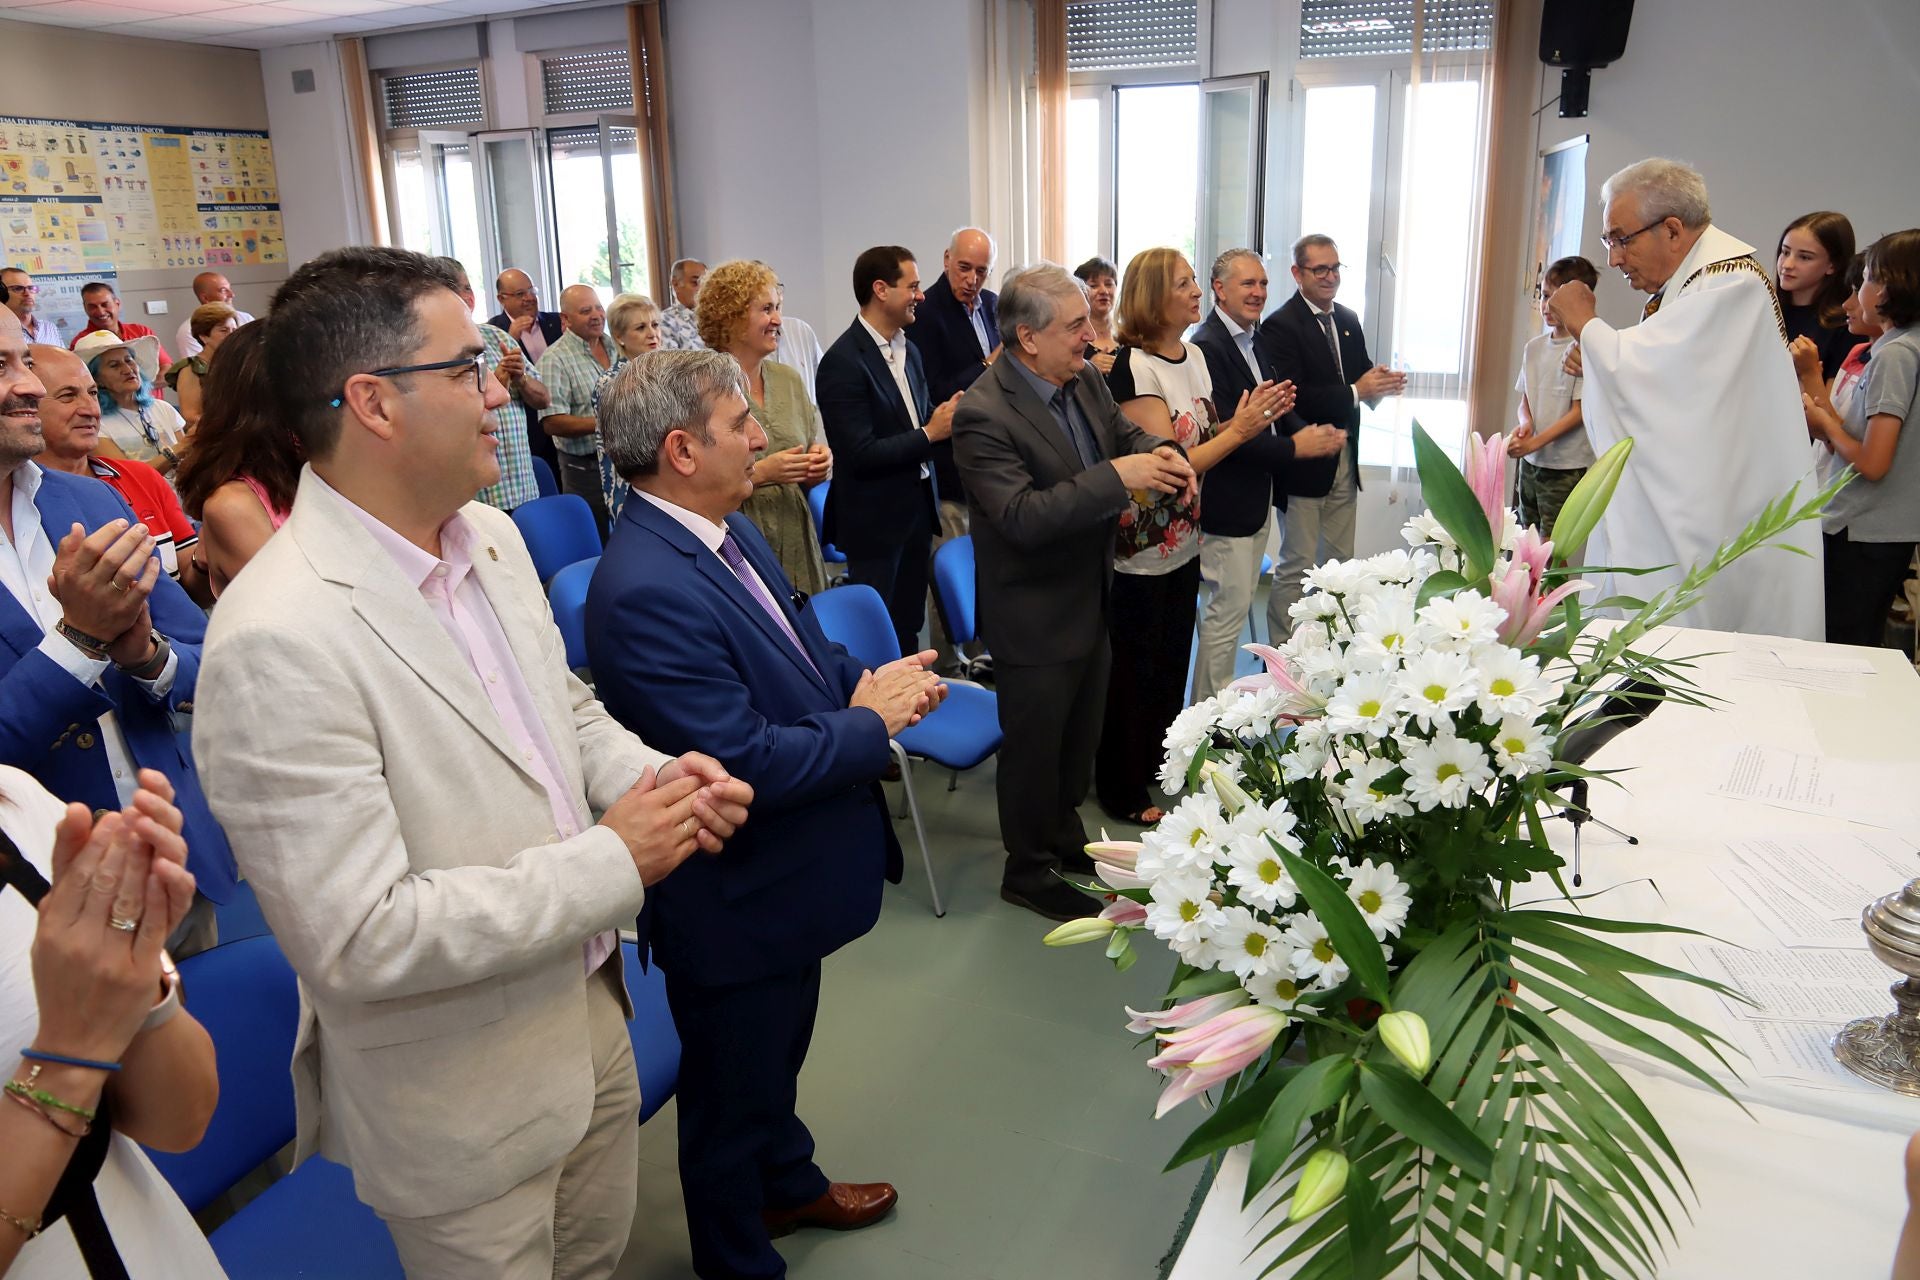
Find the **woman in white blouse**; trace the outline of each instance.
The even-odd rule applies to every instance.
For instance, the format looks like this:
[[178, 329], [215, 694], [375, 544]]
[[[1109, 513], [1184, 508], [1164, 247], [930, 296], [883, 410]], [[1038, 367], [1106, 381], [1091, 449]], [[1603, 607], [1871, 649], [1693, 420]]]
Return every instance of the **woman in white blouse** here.
[[[195, 1146], [210, 1121], [218, 1094], [213, 1045], [205, 1030], [179, 1004], [178, 984], [161, 946], [192, 903], [193, 889], [171, 787], [162, 774], [144, 769], [131, 805], [95, 820], [82, 805], [63, 805], [20, 770], [0, 767], [0, 992], [0, 1051], [16, 1055], [0, 1118], [0, 1273], [43, 1280], [84, 1280], [91, 1272], [81, 1245], [116, 1250], [131, 1280], [217, 1277], [224, 1274], [192, 1217], [137, 1144], [175, 1152]], [[71, 1161], [80, 1174], [98, 1160], [98, 1173], [55, 1190]], [[105, 1233], [87, 1230], [90, 1197]], [[45, 893], [37, 912], [28, 897]], [[42, 1226], [61, 1209], [66, 1217]]]

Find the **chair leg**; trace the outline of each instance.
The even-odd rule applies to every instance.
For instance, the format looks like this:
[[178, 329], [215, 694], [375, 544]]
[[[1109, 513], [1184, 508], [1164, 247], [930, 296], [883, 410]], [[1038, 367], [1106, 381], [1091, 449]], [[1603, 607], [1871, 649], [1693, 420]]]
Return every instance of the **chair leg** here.
[[901, 769], [901, 782], [922, 854], [935, 916], [943, 918], [947, 911], [942, 903], [920, 812], [912, 783], [911, 766], [906, 752], [898, 743], [890, 741], [890, 748]]
[[949, 785], [947, 789], [950, 794], [957, 790], [958, 770], [954, 768], [951, 772]]

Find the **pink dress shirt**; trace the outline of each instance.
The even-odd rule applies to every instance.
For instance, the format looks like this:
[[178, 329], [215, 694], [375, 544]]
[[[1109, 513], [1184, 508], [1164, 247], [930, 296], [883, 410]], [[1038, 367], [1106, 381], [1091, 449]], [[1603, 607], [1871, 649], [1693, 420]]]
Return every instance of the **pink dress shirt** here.
[[[472, 570], [473, 528], [458, 512], [440, 528], [443, 557], [437, 558], [409, 541], [313, 475], [317, 488], [343, 504], [411, 581], [476, 676], [525, 766], [544, 787], [558, 834], [563, 840], [580, 833], [591, 822], [582, 800], [566, 783], [566, 774], [495, 611]], [[584, 949], [587, 973], [596, 972], [618, 945], [618, 931], [608, 930], [586, 941]]]

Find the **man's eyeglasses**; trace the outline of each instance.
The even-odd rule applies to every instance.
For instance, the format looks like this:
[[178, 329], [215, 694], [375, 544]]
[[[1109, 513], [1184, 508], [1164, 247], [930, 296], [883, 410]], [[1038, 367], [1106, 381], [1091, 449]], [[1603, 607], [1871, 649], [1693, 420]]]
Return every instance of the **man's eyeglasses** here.
[[1667, 220], [1663, 217], [1633, 232], [1616, 236], [1604, 235], [1600, 237], [1600, 242], [1610, 252], [1625, 247], [1638, 237], [1660, 226]]
[[1317, 279], [1324, 280], [1342, 273], [1344, 264], [1337, 263], [1304, 267], [1303, 270]]
[[5, 291], [11, 293], [17, 293], [28, 296], [37, 296], [40, 292], [40, 286], [31, 284], [27, 285], [9, 284], [4, 286]]
[[[475, 388], [484, 394], [484, 381], [486, 374], [486, 365], [484, 353], [477, 352], [449, 360], [385, 368], [369, 371], [363, 376], [382, 377], [391, 377], [414, 373], [420, 373], [459, 369], [470, 366], [474, 377]], [[337, 409], [344, 404], [345, 388], [329, 401], [329, 407]]]
[[525, 289], [501, 293], [499, 296], [503, 299], [516, 299], [534, 298], [537, 294], [537, 290], [533, 288]]

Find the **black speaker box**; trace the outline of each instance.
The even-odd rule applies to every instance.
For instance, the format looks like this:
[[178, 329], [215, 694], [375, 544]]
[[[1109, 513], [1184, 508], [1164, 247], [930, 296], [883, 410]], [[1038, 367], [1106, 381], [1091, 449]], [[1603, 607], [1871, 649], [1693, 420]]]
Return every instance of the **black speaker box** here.
[[1540, 59], [1548, 66], [1589, 68], [1606, 66], [1619, 58], [1625, 50], [1633, 8], [1633, 0], [1544, 0], [1540, 42]]

